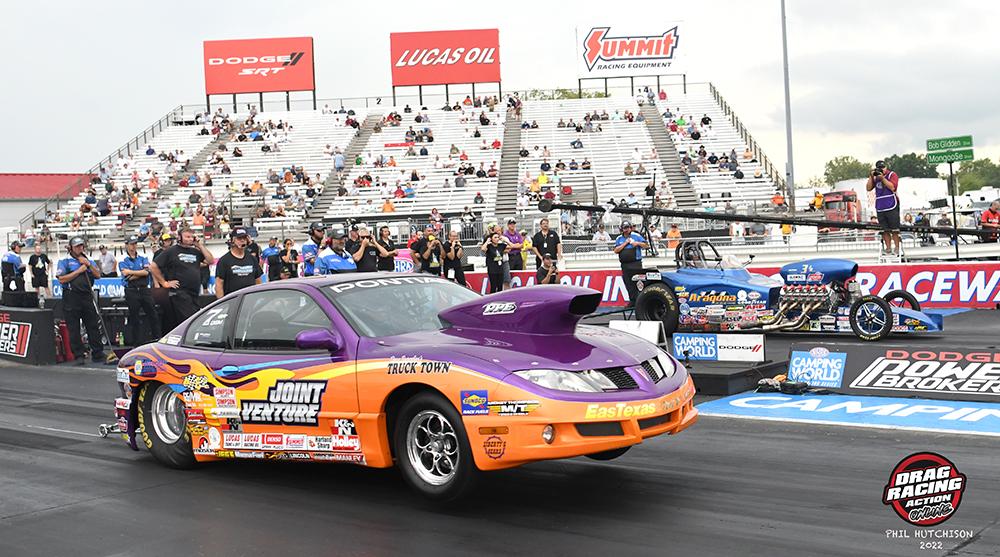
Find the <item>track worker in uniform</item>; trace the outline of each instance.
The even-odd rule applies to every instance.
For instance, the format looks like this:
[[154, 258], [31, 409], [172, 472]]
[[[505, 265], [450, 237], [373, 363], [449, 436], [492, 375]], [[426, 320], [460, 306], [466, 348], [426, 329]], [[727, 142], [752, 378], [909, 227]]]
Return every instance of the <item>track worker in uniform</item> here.
[[20, 251], [24, 244], [15, 239], [10, 245], [10, 251], [3, 255], [0, 272], [3, 279], [3, 291], [25, 292], [25, 288], [24, 275], [26, 267], [21, 258]]
[[357, 271], [357, 266], [354, 257], [345, 249], [345, 243], [346, 235], [340, 230], [334, 232], [330, 238], [328, 247], [324, 249], [317, 255], [315, 269], [315, 274], [320, 275], [332, 274]]
[[215, 295], [217, 299], [236, 291], [262, 282], [263, 271], [260, 265], [260, 259], [247, 249], [250, 239], [246, 229], [241, 227], [232, 229], [230, 236], [230, 250], [220, 257], [216, 265]]
[[154, 259], [150, 266], [150, 270], [158, 284], [170, 290], [170, 299], [177, 325], [196, 313], [199, 308], [197, 301], [201, 290], [201, 265], [203, 261], [210, 265], [214, 262], [214, 257], [208, 249], [200, 243], [192, 230], [184, 229], [179, 232], [179, 243], [164, 249]]
[[900, 209], [897, 191], [899, 178], [897, 174], [889, 169], [884, 161], [879, 160], [876, 164], [866, 184], [867, 191], [875, 191], [875, 205], [878, 222], [882, 229], [882, 237], [884, 249], [883, 253], [891, 255], [900, 255], [901, 244], [900, 239]]
[[127, 324], [130, 343], [135, 346], [141, 345], [147, 341], [141, 333], [139, 317], [141, 309], [145, 314], [145, 319], [149, 323], [152, 339], [157, 339], [161, 336], [160, 323], [150, 289], [149, 259], [137, 253], [138, 237], [132, 236], [126, 240], [126, 254], [118, 265], [125, 288], [124, 295], [129, 313]]
[[638, 289], [632, 277], [642, 270], [642, 249], [648, 249], [649, 245], [641, 235], [634, 231], [629, 221], [623, 221], [620, 226], [621, 234], [616, 238], [613, 250], [618, 255], [622, 271], [623, 280], [629, 296], [628, 307], [633, 307], [638, 294]]
[[57, 262], [56, 276], [63, 288], [63, 309], [66, 320], [71, 350], [79, 365], [85, 364], [84, 349], [81, 332], [81, 319], [86, 328], [92, 357], [94, 362], [104, 363], [106, 357], [103, 351], [104, 347], [99, 325], [99, 317], [93, 296], [92, 287], [95, 279], [100, 278], [101, 273], [96, 263], [84, 255], [85, 240], [81, 237], [73, 237], [69, 242], [67, 257]]
[[319, 251], [323, 249], [325, 237], [325, 225], [318, 221], [311, 224], [309, 228], [309, 238], [302, 246], [303, 270], [303, 276], [311, 276], [316, 273], [315, 268]]

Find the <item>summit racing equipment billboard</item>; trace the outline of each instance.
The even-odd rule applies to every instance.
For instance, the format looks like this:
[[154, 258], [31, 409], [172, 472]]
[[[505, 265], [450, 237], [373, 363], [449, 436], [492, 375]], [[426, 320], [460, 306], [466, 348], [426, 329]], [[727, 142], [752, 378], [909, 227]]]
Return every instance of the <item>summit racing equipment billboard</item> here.
[[577, 27], [578, 74], [581, 78], [600, 77], [619, 77], [639, 74], [652, 75], [667, 73], [681, 73], [677, 66], [677, 59], [680, 25], [664, 25], [653, 28], [645, 27], [641, 30], [629, 27], [610, 26], [605, 24], [591, 27]]
[[315, 90], [313, 38], [309, 37], [279, 38], [204, 41], [204, 63], [206, 95], [225, 94]]
[[498, 29], [392, 33], [390, 39], [393, 86], [439, 85], [465, 83], [500, 82], [499, 33]]

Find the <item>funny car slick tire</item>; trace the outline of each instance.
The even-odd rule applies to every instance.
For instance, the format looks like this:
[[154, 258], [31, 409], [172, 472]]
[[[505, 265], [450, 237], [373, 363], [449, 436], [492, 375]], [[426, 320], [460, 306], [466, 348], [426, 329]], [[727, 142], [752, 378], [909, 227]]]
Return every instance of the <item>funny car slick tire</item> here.
[[193, 468], [197, 463], [193, 453], [190, 435], [188, 431], [183, 401], [170, 386], [162, 383], [152, 382], [146, 384], [139, 392], [138, 419], [142, 441], [156, 460], [166, 466], [179, 469]]
[[404, 403], [395, 422], [393, 445], [396, 462], [408, 484], [424, 496], [438, 501], [448, 501], [460, 498], [473, 487], [478, 473], [461, 417], [452, 404], [438, 394], [426, 392], [418, 394]]
[[634, 308], [636, 316], [641, 320], [662, 321], [665, 334], [669, 336], [677, 329], [679, 317], [679, 307], [676, 296], [668, 284], [662, 283], [647, 284], [637, 297]]
[[912, 294], [904, 290], [893, 290], [881, 297], [892, 306], [907, 308], [916, 311], [920, 311], [920, 304]]
[[617, 458], [628, 452], [631, 446], [623, 447], [586, 455], [589, 458], [600, 461], [609, 461]]
[[850, 306], [849, 319], [853, 333], [862, 341], [879, 341], [885, 339], [891, 332], [893, 324], [893, 315], [890, 304], [876, 295], [864, 295]]

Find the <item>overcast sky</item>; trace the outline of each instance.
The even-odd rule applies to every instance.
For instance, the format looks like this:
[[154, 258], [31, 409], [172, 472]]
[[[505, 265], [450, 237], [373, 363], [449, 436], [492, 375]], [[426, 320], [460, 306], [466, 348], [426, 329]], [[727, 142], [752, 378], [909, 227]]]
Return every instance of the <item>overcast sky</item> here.
[[[651, 22], [656, 29], [682, 20], [678, 55], [691, 81], [713, 81], [777, 166], [786, 161], [781, 63], [780, 5], [777, 0], [625, 3], [618, 15], [606, 17], [608, 2], [549, 2], [512, 0], [486, 3], [481, 11], [475, 2], [373, 2], [362, 4], [289, 1], [164, 2], [6, 2], [0, 28], [5, 77], [1, 92], [5, 131], [0, 137], [0, 172], [82, 172], [175, 106], [204, 102], [202, 40], [311, 35], [315, 40], [318, 97], [390, 95], [389, 32], [499, 27], [504, 89], [576, 87], [575, 28], [603, 23], [620, 27], [634, 21]], [[795, 168], [798, 183], [822, 173], [824, 161], [843, 153], [868, 161], [896, 152], [923, 151], [925, 138], [972, 133], [977, 156], [1000, 156], [1000, 36], [996, 32], [1000, 3], [980, 1], [788, 1], [788, 16]]]

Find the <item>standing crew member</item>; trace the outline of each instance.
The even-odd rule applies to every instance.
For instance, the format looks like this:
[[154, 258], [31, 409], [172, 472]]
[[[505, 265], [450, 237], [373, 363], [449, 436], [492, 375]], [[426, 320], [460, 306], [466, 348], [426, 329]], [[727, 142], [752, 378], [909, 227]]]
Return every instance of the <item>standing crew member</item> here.
[[20, 241], [16, 240], [10, 244], [10, 250], [4, 255], [0, 264], [0, 276], [2, 276], [4, 291], [14, 291], [21, 292], [25, 291], [24, 274], [26, 267], [21, 258], [20, 252], [23, 245]]
[[28, 265], [32, 271], [32, 287], [41, 295], [44, 289], [45, 296], [50, 298], [52, 297], [51, 288], [48, 278], [49, 268], [51, 264], [47, 254], [43, 253], [39, 244], [34, 245], [34, 254], [30, 256]]
[[338, 230], [331, 237], [329, 241], [328, 247], [318, 254], [316, 259], [315, 274], [332, 274], [344, 272], [353, 272], [358, 270], [353, 256], [345, 250], [345, 234]]
[[1000, 200], [996, 200], [991, 203], [989, 208], [982, 213], [981, 217], [982, 239], [983, 243], [997, 242], [1000, 229]]
[[100, 255], [98, 260], [99, 266], [101, 272], [102, 278], [114, 278], [118, 276], [117, 271], [117, 263], [113, 254], [110, 253], [105, 245], [100, 245], [99, 247]]
[[562, 258], [562, 245], [558, 234], [549, 228], [549, 221], [546, 217], [540, 220], [540, 231], [533, 236], [531, 243], [532, 250], [536, 258], [536, 270], [541, 267], [542, 261], [542, 256], [547, 253], [556, 261]]
[[278, 247], [278, 237], [272, 236], [269, 240], [269, 245], [261, 251], [260, 258], [260, 265], [262, 269], [267, 265], [267, 271], [268, 281], [279, 280], [282, 268], [280, 255], [282, 250]]
[[324, 243], [325, 227], [322, 222], [313, 222], [309, 228], [309, 239], [302, 245], [303, 269], [303, 276], [311, 276], [316, 273], [315, 268], [319, 251], [321, 250]]
[[486, 242], [481, 246], [481, 250], [485, 253], [487, 271], [489, 282], [489, 293], [502, 292], [504, 275], [503, 270], [504, 255], [507, 248], [507, 244], [505, 240], [498, 231], [494, 231], [490, 235]]
[[434, 233], [434, 225], [428, 224], [425, 229], [424, 235], [412, 244], [411, 251], [419, 255], [420, 268], [420, 272], [427, 273], [440, 276], [442, 267], [443, 249], [440, 241]]
[[214, 257], [208, 249], [202, 245], [191, 229], [184, 229], [179, 232], [180, 239], [179, 243], [163, 250], [150, 265], [150, 270], [158, 284], [170, 290], [170, 300], [176, 321], [173, 325], [179, 324], [197, 312], [199, 308], [197, 302], [201, 287], [201, 262], [214, 263]]
[[648, 249], [648, 242], [638, 233], [633, 231], [630, 221], [623, 221], [620, 226], [621, 234], [616, 238], [613, 250], [618, 255], [621, 266], [623, 279], [629, 298], [628, 307], [633, 307], [638, 293], [638, 289], [632, 277], [642, 269], [642, 249]]
[[453, 281], [462, 286], [467, 286], [467, 284], [462, 265], [463, 247], [457, 230], [452, 229], [449, 233], [448, 240], [443, 246], [443, 250], [445, 255], [443, 263], [445, 278]]
[[542, 265], [536, 272], [536, 284], [558, 284], [558, 270], [552, 259], [551, 255], [545, 254], [543, 257]]
[[147, 342], [141, 331], [139, 317], [141, 309], [145, 314], [146, 320], [149, 324], [152, 338], [157, 340], [161, 335], [160, 324], [150, 290], [150, 283], [149, 260], [137, 253], [137, 236], [131, 236], [126, 241], [126, 255], [118, 265], [122, 275], [122, 279], [125, 286], [124, 296], [129, 312], [127, 324], [130, 344], [137, 346]]
[[257, 256], [247, 250], [249, 237], [245, 228], [234, 228], [230, 234], [230, 250], [220, 257], [216, 265], [215, 296], [219, 298], [246, 287], [261, 283], [262, 270]]
[[395, 271], [395, 256], [398, 255], [398, 250], [391, 236], [391, 232], [388, 226], [383, 226], [379, 228], [379, 236], [375, 243], [379, 251], [379, 255], [377, 263], [377, 269], [381, 271]]
[[503, 235], [508, 241], [509, 269], [512, 271], [519, 271], [524, 270], [524, 266], [523, 251], [522, 251], [524, 239], [517, 229], [516, 224], [516, 219], [510, 217], [507, 221], [507, 229], [503, 231]]
[[84, 256], [84, 238], [77, 236], [69, 241], [68, 256], [57, 263], [56, 272], [57, 279], [63, 287], [63, 310], [67, 325], [71, 349], [79, 365], [85, 364], [84, 349], [81, 332], [81, 318], [87, 331], [89, 344], [93, 361], [103, 363], [106, 357], [103, 351], [104, 347], [98, 321], [99, 317], [93, 296], [92, 286], [95, 279], [100, 278], [100, 272], [95, 262]]
[[882, 229], [881, 235], [883, 240], [885, 254], [900, 255], [901, 244], [900, 237], [900, 228], [899, 203], [897, 191], [898, 187], [898, 175], [889, 169], [884, 161], [879, 160], [876, 164], [866, 184], [867, 191], [875, 190], [875, 204], [878, 222]]

